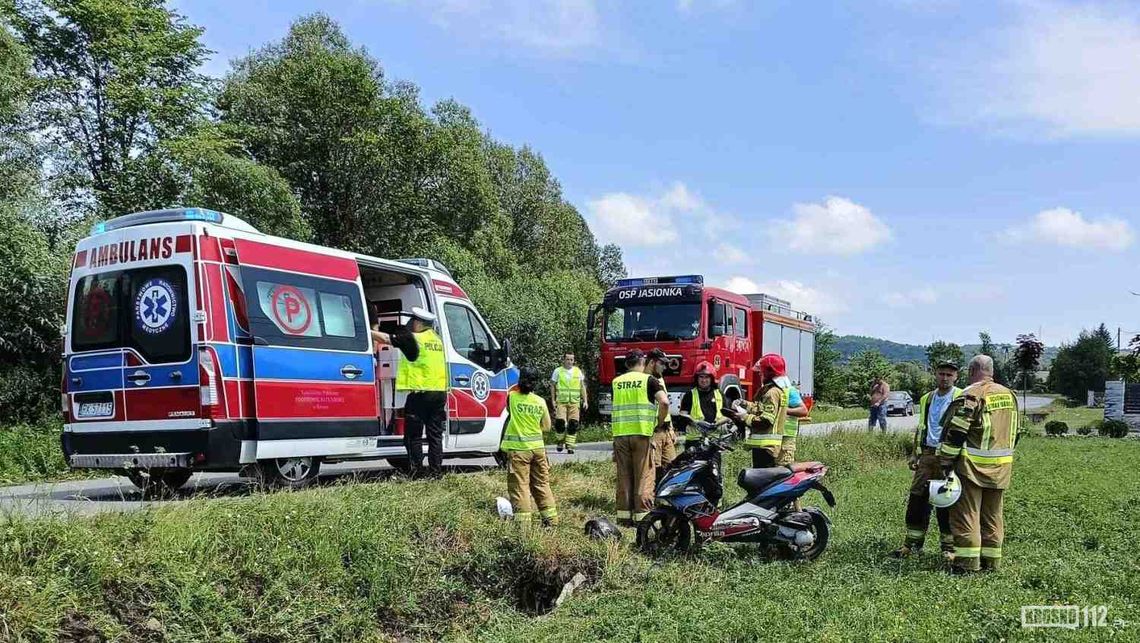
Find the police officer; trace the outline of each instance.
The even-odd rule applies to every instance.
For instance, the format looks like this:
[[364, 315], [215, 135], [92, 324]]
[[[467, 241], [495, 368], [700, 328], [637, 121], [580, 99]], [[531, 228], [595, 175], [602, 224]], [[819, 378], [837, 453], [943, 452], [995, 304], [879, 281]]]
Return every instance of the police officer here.
[[627, 525], [640, 520], [650, 511], [653, 501], [654, 472], [651, 451], [651, 440], [656, 428], [666, 424], [669, 416], [669, 403], [667, 395], [658, 379], [644, 372], [645, 354], [635, 349], [625, 356], [626, 373], [614, 379], [612, 384], [613, 402], [611, 421], [613, 440], [613, 455], [616, 467], [616, 479], [615, 502], [618, 521]]
[[[655, 473], [655, 480], [659, 480], [664, 471], [676, 457], [675, 436], [670, 419], [667, 414], [666, 422], [657, 426], [652, 437], [652, 456]], [[644, 372], [656, 378], [668, 399], [664, 376], [667, 365], [667, 358], [665, 352], [659, 348], [654, 348], [647, 355]]]
[[562, 363], [551, 375], [550, 393], [555, 415], [554, 423], [557, 449], [561, 453], [564, 447], [569, 454], [573, 454], [576, 443], [576, 437], [580, 424], [580, 411], [588, 408], [585, 375], [575, 364], [575, 357], [573, 353], [565, 353]]
[[[942, 468], [937, 453], [942, 434], [942, 420], [952, 401], [961, 395], [963, 390], [954, 385], [958, 376], [958, 366], [955, 362], [945, 361], [938, 364], [935, 373], [937, 388], [923, 395], [919, 400], [918, 421], [914, 437], [914, 452], [909, 466], [914, 472], [905, 514], [906, 534], [903, 546], [891, 553], [894, 557], [901, 558], [920, 552], [923, 546], [930, 519], [931, 507], [928, 490], [930, 481], [941, 477]], [[940, 546], [944, 559], [949, 561], [953, 559], [954, 543], [950, 527], [949, 508], [937, 508], [935, 512], [940, 534]]]
[[994, 382], [992, 357], [977, 354], [969, 363], [969, 385], [956, 400], [952, 401], [943, 418], [941, 442], [938, 453], [945, 473], [954, 470], [961, 484], [961, 496], [950, 508], [950, 525], [954, 542], [954, 558], [951, 570], [956, 573], [969, 573], [980, 569], [995, 570], [1000, 566], [1004, 533], [1003, 510], [1003, 493], [1010, 485], [1014, 447], [1017, 440], [1019, 419], [1016, 398], [1009, 389]]
[[509, 464], [508, 475], [508, 495], [514, 511], [515, 519], [525, 523], [531, 522], [536, 504], [540, 519], [547, 525], [556, 523], [558, 516], [555, 499], [550, 486], [550, 467], [543, 442], [543, 431], [551, 427], [551, 419], [544, 399], [533, 392], [540, 379], [539, 374], [526, 368], [520, 375], [519, 390], [508, 395], [508, 417], [500, 448], [507, 456]]
[[787, 413], [785, 394], [775, 379], [786, 374], [786, 365], [784, 360], [779, 354], [766, 354], [753, 365], [753, 370], [762, 386], [743, 414], [725, 409], [725, 413], [742, 421], [749, 433], [743, 444], [752, 451], [752, 468], [776, 467], [783, 440], [783, 428]]
[[405, 403], [405, 446], [409, 456], [409, 473], [415, 476], [421, 474], [423, 462], [423, 440], [426, 429], [428, 444], [428, 474], [432, 477], [442, 476], [442, 443], [447, 421], [446, 402], [448, 383], [448, 368], [442, 340], [433, 328], [437, 316], [420, 306], [411, 309], [411, 319], [408, 326], [392, 334], [376, 330], [370, 331], [374, 342], [392, 345], [400, 351], [397, 369], [396, 390], [408, 393]]

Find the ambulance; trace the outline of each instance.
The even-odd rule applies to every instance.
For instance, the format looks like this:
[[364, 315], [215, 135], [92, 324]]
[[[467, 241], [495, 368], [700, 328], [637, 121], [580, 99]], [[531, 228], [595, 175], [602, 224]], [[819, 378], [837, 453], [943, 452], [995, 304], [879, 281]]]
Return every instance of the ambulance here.
[[385, 458], [396, 468], [407, 468], [403, 408], [406, 393], [395, 390], [398, 349], [373, 345], [369, 327], [391, 332], [408, 322], [411, 309], [417, 305], [436, 313], [448, 360], [448, 425], [444, 440], [445, 457], [481, 457], [497, 453], [505, 419], [508, 392], [517, 384], [518, 370], [511, 364], [509, 342], [498, 342], [473, 303], [444, 266], [430, 259], [386, 260], [265, 235], [237, 217], [199, 207], [128, 214], [99, 224], [76, 246], [64, 333], [62, 408], [65, 420], [61, 446], [71, 468], [115, 470], [140, 487], [178, 488], [196, 471], [244, 471], [279, 485], [301, 487], [317, 477], [322, 462]]

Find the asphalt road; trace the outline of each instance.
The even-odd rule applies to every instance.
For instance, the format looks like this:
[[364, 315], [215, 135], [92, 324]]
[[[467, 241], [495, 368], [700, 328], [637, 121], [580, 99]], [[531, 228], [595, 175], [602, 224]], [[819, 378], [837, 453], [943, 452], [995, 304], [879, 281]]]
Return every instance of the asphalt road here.
[[[116, 476], [96, 479], [0, 487], [0, 514], [49, 515], [86, 515], [106, 512], [138, 510], [150, 506], [174, 506], [191, 498], [238, 497], [254, 493], [250, 481], [232, 473], [196, 473], [175, 498], [166, 500], [144, 500], [139, 491], [124, 477]], [[382, 460], [322, 465], [319, 484], [326, 485], [349, 481], [369, 482], [385, 480], [393, 475], [392, 469]], [[557, 453], [553, 447], [547, 447], [551, 461], [555, 463], [574, 461], [608, 459], [611, 452], [611, 442], [580, 444], [575, 454]], [[496, 466], [492, 458], [445, 460], [445, 467], [451, 472], [462, 473], [482, 471]], [[820, 435], [843, 429], [861, 429], [866, 427], [866, 419], [815, 425], [803, 425], [801, 435]], [[893, 432], [908, 432], [916, 426], [915, 417], [893, 416], [888, 419], [888, 431]], [[1049, 406], [1052, 398], [1029, 396], [1026, 405], [1027, 410]]]

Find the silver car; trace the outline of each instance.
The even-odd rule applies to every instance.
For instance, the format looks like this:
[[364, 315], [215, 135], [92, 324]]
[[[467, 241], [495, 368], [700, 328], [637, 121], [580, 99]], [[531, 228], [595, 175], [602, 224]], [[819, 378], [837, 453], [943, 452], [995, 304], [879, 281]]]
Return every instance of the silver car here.
[[910, 416], [914, 415], [915, 409], [914, 400], [908, 392], [904, 391], [893, 391], [887, 396], [886, 407], [886, 415], [897, 414]]

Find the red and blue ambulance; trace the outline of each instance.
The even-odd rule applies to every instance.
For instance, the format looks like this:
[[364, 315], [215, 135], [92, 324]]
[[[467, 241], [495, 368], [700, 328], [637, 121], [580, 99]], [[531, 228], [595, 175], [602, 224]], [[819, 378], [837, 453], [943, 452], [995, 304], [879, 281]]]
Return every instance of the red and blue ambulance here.
[[517, 384], [518, 372], [509, 359], [509, 342], [498, 342], [473, 303], [444, 266], [430, 259], [387, 260], [265, 235], [237, 217], [207, 209], [187, 208], [130, 214], [101, 223], [77, 246], [71, 275], [64, 341], [62, 404], [65, 422], [61, 444], [70, 467], [109, 469], [126, 474], [136, 485], [182, 486], [194, 471], [253, 471], [280, 485], [300, 486], [315, 478], [322, 462], [384, 458], [397, 467], [407, 466], [402, 408], [406, 394], [396, 390], [397, 353], [395, 348], [374, 346], [368, 328], [391, 331], [406, 323], [415, 305], [435, 312], [446, 345], [449, 372], [448, 425], [443, 449], [447, 457], [482, 457], [498, 452], [509, 390]]

